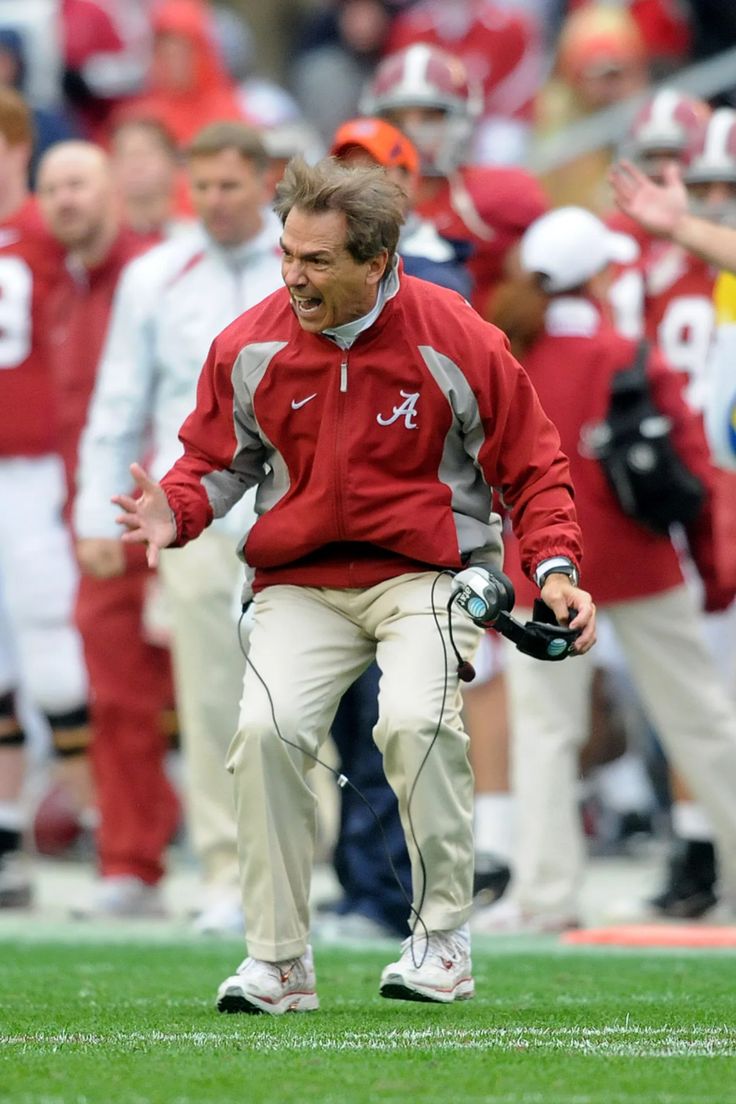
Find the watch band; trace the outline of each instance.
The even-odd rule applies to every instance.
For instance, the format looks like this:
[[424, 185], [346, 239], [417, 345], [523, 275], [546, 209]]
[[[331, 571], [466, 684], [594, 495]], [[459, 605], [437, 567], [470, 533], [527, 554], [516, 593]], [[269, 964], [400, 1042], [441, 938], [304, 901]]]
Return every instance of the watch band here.
[[539, 584], [541, 589], [544, 585], [548, 576], [552, 574], [563, 574], [569, 577], [573, 586], [577, 587], [579, 580], [578, 570], [573, 563], [568, 561], [567, 563], [562, 563], [551, 566], [542, 576]]

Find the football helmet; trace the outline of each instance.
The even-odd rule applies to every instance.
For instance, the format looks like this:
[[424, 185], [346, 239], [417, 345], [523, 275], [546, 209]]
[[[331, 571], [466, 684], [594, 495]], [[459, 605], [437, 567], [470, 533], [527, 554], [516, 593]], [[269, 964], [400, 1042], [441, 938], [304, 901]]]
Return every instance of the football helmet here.
[[736, 183], [736, 111], [729, 108], [720, 108], [713, 113], [684, 177], [687, 184], [718, 182]]
[[629, 155], [646, 171], [648, 164], [655, 163], [657, 158], [669, 156], [684, 165], [688, 165], [702, 140], [711, 112], [708, 104], [671, 88], [663, 88], [648, 99], [636, 115], [630, 131], [627, 143]]
[[[473, 83], [462, 60], [437, 47], [423, 43], [417, 43], [388, 56], [379, 64], [361, 107], [366, 114], [379, 115], [399, 126], [413, 142], [420, 153], [422, 173], [426, 175], [447, 175], [465, 161], [468, 143], [481, 108], [481, 89]], [[423, 119], [416, 118], [417, 112], [423, 113]]]
[[736, 226], [736, 111], [728, 108], [720, 108], [714, 112], [690, 165], [685, 172], [684, 179], [690, 193], [690, 208], [696, 215], [725, 225]]

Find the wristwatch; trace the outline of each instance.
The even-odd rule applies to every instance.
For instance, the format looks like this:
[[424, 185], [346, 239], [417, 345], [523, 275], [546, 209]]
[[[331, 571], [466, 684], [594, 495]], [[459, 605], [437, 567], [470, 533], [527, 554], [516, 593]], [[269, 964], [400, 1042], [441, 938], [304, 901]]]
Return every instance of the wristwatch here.
[[540, 590], [542, 589], [549, 575], [554, 574], [563, 574], [569, 577], [573, 586], [577, 587], [579, 580], [579, 574], [575, 565], [569, 560], [564, 562], [560, 562], [549, 567], [539, 579]]

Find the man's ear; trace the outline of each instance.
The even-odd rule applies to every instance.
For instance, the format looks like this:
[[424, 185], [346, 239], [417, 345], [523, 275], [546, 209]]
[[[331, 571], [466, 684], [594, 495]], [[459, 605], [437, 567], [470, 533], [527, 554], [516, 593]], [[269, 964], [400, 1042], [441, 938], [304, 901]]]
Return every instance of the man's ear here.
[[384, 275], [387, 269], [389, 255], [387, 250], [383, 250], [368, 261], [367, 283], [372, 284], [376, 284], [380, 282]]

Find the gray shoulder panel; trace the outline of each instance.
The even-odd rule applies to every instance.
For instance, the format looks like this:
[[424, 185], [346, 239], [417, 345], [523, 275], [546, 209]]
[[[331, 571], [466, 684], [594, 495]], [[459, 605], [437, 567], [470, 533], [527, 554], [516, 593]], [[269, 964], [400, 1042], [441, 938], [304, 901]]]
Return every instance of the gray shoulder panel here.
[[429, 346], [419, 346], [419, 351], [428, 370], [451, 408], [453, 421], [445, 440], [443, 454], [437, 477], [450, 489], [459, 549], [464, 554], [482, 552], [483, 558], [501, 564], [503, 556], [500, 516], [492, 512], [492, 489], [487, 482], [479, 463], [479, 456], [485, 437], [477, 401], [472, 389], [460, 367], [448, 357]]

